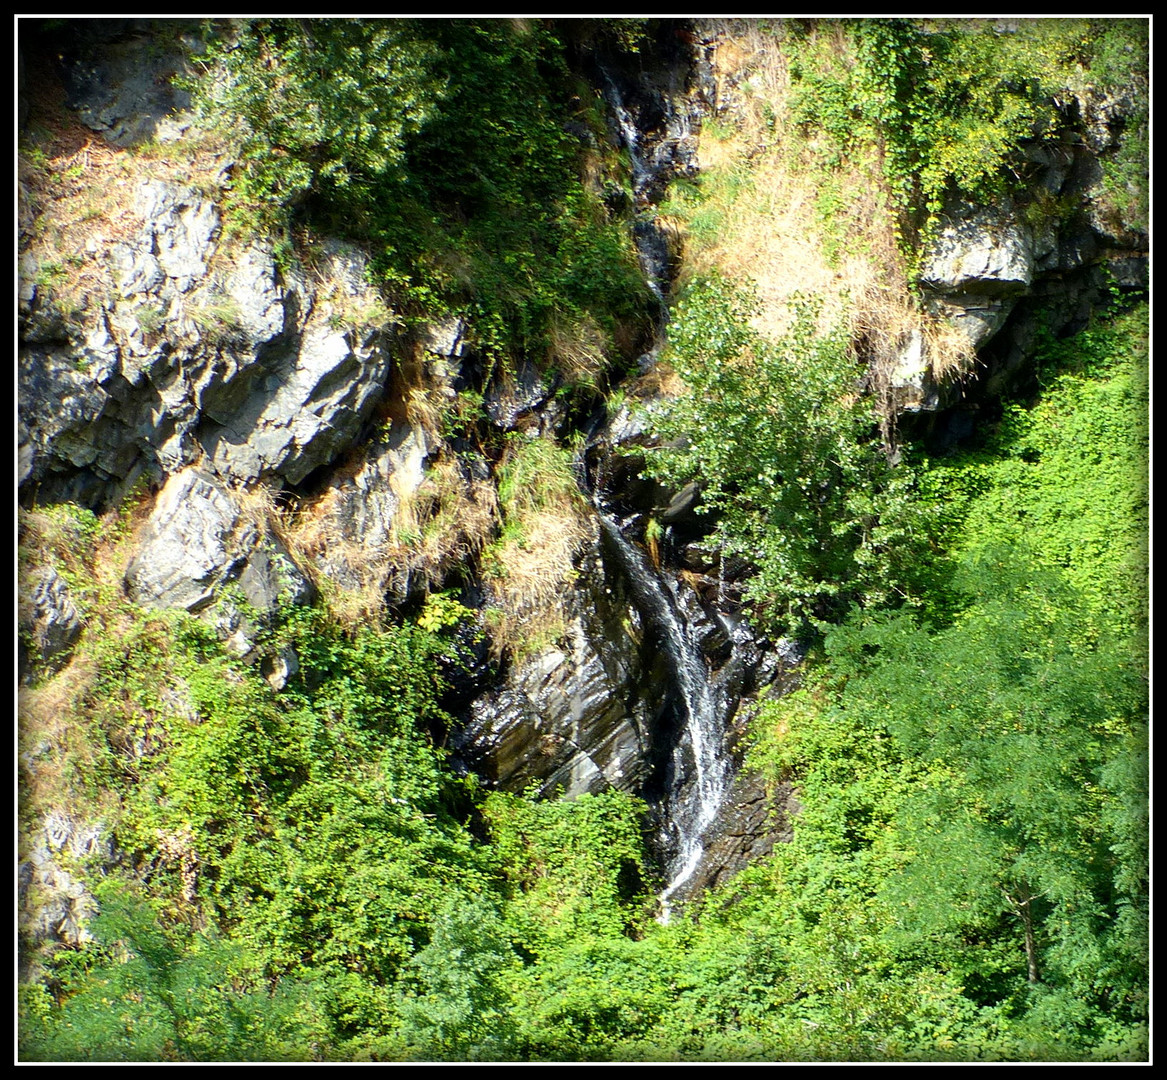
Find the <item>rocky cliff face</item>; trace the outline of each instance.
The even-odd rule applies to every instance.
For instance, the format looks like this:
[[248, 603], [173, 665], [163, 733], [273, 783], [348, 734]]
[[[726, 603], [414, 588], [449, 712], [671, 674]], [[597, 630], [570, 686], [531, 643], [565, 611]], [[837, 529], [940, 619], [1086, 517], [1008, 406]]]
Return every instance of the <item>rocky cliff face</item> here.
[[[585, 424], [567, 418], [553, 381], [524, 366], [507, 379], [485, 379], [474, 348], [474, 328], [455, 318], [406, 329], [367, 281], [367, 253], [337, 241], [319, 240], [292, 261], [267, 238], [228, 234], [220, 208], [233, 163], [172, 112], [182, 98], [157, 98], [158, 77], [181, 66], [180, 52], [163, 49], [131, 79], [125, 69], [149, 28], [129, 23], [102, 28], [106, 61], [86, 67], [67, 59], [68, 109], [52, 112], [47, 72], [24, 75], [34, 118], [60, 124], [55, 171], [33, 170], [21, 177], [19, 424], [21, 501], [26, 507], [68, 501], [103, 510], [133, 491], [150, 490], [149, 512], [123, 583], [127, 597], [144, 606], [206, 614], [230, 649], [261, 664], [275, 687], [295, 668], [295, 656], [263, 654], [253, 622], [282, 604], [311, 604], [320, 581], [400, 605], [444, 584], [456, 568], [471, 582], [462, 599], [480, 603], [487, 594], [475, 561], [499, 527], [496, 464], [478, 445], [442, 430], [442, 409], [456, 410], [462, 391], [476, 392], [495, 431], [541, 439]], [[693, 786], [692, 765], [674, 751], [686, 706], [673, 660], [594, 511], [587, 511], [558, 639], [489, 675], [485, 664], [464, 675], [449, 744], [460, 764], [503, 788], [572, 796], [612, 786], [645, 794], [665, 823]], [[1074, 213], [1034, 225], [1016, 204], [952, 208], [922, 264], [921, 283], [932, 305], [960, 328], [986, 361], [980, 383], [943, 384], [934, 378], [924, 340], [907, 341], [892, 376], [899, 410], [951, 416], [1023, 374], [1035, 300], [1055, 298], [1061, 327], [1084, 321], [1110, 275], [1120, 288], [1146, 287], [1145, 234], [1091, 217], [1091, 161], [1108, 146], [1107, 102], [1082, 103], [1085, 145], [1044, 148], [1033, 181], [1052, 198], [1082, 195]], [[725, 565], [702, 546], [695, 491], [669, 492], [640, 478], [640, 455], [651, 438], [640, 420], [614, 408], [594, 414], [581, 470], [595, 499], [638, 540], [650, 513], [669, 528], [662, 563], [676, 617], [691, 628], [716, 692], [726, 759], [740, 765], [741, 702], [788, 686], [799, 658], [797, 646], [760, 639], [740, 618], [735, 582], [746, 567]], [[715, 62], [720, 30], [710, 23], [651, 78], [600, 66], [590, 73], [609, 100], [613, 141], [632, 153], [644, 218], [638, 232], [644, 267], [663, 298], [678, 254], [651, 214], [671, 177], [697, 171], [700, 115], [733, 108], [733, 83], [747, 75]], [[738, 774], [705, 837], [706, 854], [685, 892], [717, 882], [786, 835], [793, 792], [765, 792], [753, 778]], [[39, 936], [76, 937], [89, 900], [56, 854], [73, 844], [96, 852], [98, 827], [52, 820], [32, 843], [21, 881], [30, 896], [52, 895], [31, 918]], [[23, 580], [21, 616], [28, 670], [41, 677], [65, 662], [85, 623], [62, 575], [45, 566]], [[298, 501], [311, 528], [290, 540], [255, 499]], [[146, 135], [157, 140], [145, 151], [114, 150]], [[651, 379], [631, 388], [651, 405]], [[663, 860], [676, 844], [663, 838]]]

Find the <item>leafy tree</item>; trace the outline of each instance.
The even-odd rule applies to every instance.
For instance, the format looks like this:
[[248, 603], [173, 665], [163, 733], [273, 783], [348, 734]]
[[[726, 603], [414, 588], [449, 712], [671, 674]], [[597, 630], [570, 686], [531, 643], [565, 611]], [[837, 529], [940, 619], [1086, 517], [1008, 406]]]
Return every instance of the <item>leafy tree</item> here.
[[384, 175], [402, 163], [406, 134], [417, 130], [431, 113], [444, 88], [434, 70], [435, 51], [415, 23], [405, 20], [326, 19], [322, 20], [262, 19], [233, 24], [209, 37], [203, 63], [222, 66], [219, 77], [201, 79], [193, 86], [205, 112], [230, 119], [238, 128], [244, 160], [241, 182], [247, 199], [280, 205], [298, 202], [319, 185], [340, 188]]
[[400, 1005], [401, 1025], [399, 1036], [415, 1056], [470, 1060], [506, 1055], [514, 1036], [515, 1021], [509, 1010], [508, 977], [520, 961], [510, 939], [510, 931], [494, 906], [484, 899], [458, 899], [444, 904], [434, 922], [429, 944], [414, 956], [410, 964], [415, 989]]
[[508, 366], [524, 355], [562, 370], [571, 381], [594, 381], [612, 349], [616, 326], [636, 324], [647, 310], [648, 296], [626, 226], [610, 219], [596, 191], [580, 180], [585, 145], [568, 131], [569, 121], [602, 126], [602, 116], [586, 104], [595, 95], [571, 81], [553, 26], [538, 20], [243, 20], [212, 33], [203, 61], [208, 74], [191, 85], [205, 121], [239, 143], [241, 156], [233, 193], [233, 210], [247, 230], [259, 223], [285, 232], [292, 218], [369, 244], [376, 278], [405, 317], [427, 317], [453, 310], [467, 316], [477, 343], [491, 360]]
[[931, 635], [904, 616], [834, 633], [827, 643], [840, 673], [850, 676], [840, 700], [842, 710], [886, 724], [903, 756], [929, 764], [929, 773], [903, 803], [896, 818], [908, 859], [902, 872], [889, 876], [883, 888], [906, 933], [949, 940], [955, 962], [980, 966], [977, 941], [990, 946], [1011, 921], [1016, 962], [996, 980], [979, 975], [985, 1002], [1016, 992], [1019, 976], [1092, 1002], [1092, 1020], [1106, 1015], [1127, 1023], [1140, 1020], [1146, 961], [1131, 954], [1130, 925], [1117, 929], [1118, 911], [1142, 908], [1142, 867], [1125, 861], [1113, 829], [1133, 802], [1130, 748], [1145, 728], [1143, 680], [1128, 651], [1114, 639], [1091, 645], [1082, 633], [1081, 602], [1063, 582], [1008, 553], [990, 551], [969, 566], [964, 584], [976, 603], [954, 627]]
[[715, 538], [725, 553], [741, 556], [758, 568], [747, 593], [770, 623], [826, 620], [841, 613], [849, 602], [880, 603], [904, 597], [911, 587], [913, 547], [923, 539], [922, 521], [910, 506], [911, 475], [890, 469], [873, 435], [873, 419], [856, 394], [857, 370], [841, 328], [819, 332], [814, 304], [805, 300], [795, 309], [789, 331], [779, 340], [769, 341], [749, 324], [757, 303], [749, 294], [717, 279], [696, 284], [678, 305], [669, 336], [669, 359], [688, 391], [654, 409], [650, 418], [662, 442], [648, 466], [660, 480], [678, 487], [695, 479], [701, 484], [703, 512], [716, 516]]

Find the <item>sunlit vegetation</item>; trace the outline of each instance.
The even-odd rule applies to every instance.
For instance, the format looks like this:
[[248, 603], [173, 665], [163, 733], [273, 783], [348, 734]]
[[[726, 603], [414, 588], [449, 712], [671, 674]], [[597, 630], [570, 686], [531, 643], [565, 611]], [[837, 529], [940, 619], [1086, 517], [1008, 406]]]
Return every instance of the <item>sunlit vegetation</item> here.
[[[972, 446], [939, 458], [909, 446], [896, 466], [860, 381], [854, 310], [841, 291], [782, 304], [781, 318], [760, 317], [779, 264], [760, 259], [761, 283], [727, 267], [726, 252], [766, 252], [753, 211], [796, 182], [818, 193], [815, 268], [844, 267], [873, 291], [906, 281], [904, 261], [872, 275], [870, 260], [916, 242], [947, 195], [992, 198], [1012, 188], [1020, 134], [1062, 130], [1051, 80], [1090, 72], [1119, 86], [1145, 61], [1142, 24], [1068, 23], [1009, 36], [980, 26], [896, 22], [788, 27], [781, 69], [761, 73], [787, 96], [754, 100], [746, 130], [707, 133], [724, 154], [701, 182], [671, 197], [695, 262], [673, 311], [666, 362], [685, 389], [652, 414], [664, 446], [648, 468], [673, 486], [700, 481], [715, 544], [754, 566], [745, 601], [757, 625], [813, 644], [801, 691], [761, 707], [750, 730], [750, 763], [774, 784], [794, 782], [802, 806], [791, 841], [660, 925], [645, 804], [615, 790], [568, 801], [486, 791], [448, 765], [445, 675], [463, 663], [473, 612], [447, 592], [402, 613], [329, 596], [257, 620], [262, 649], [294, 648], [300, 668], [278, 689], [226, 649], [206, 621], [138, 610], [120, 589], [143, 501], [104, 516], [58, 507], [21, 516], [21, 573], [55, 567], [84, 608], [86, 627], [63, 671], [40, 671], [21, 701], [22, 827], [57, 805], [99, 821], [117, 859], [69, 867], [90, 882], [100, 909], [83, 944], [44, 951], [20, 991], [20, 1056], [35, 1061], [1040, 1061], [1145, 1061], [1149, 1050], [1147, 309], [1137, 306], [1038, 350], [1039, 394], [1011, 402]], [[584, 181], [589, 150], [564, 121], [600, 131], [595, 98], [570, 76], [555, 26], [541, 21], [263, 21], [218, 27], [200, 63], [219, 76], [200, 89], [203, 116], [241, 155], [230, 211], [237, 228], [295, 232], [343, 228], [375, 251], [376, 285], [410, 317], [457, 311], [501, 370], [524, 358], [601, 391], [629, 327], [642, 327], [647, 301], [626, 228]], [[550, 639], [588, 527], [568, 453], [551, 438], [499, 439], [497, 504], [479, 505], [439, 470], [416, 496], [409, 544], [454, 535], [494, 593], [496, 632], [513, 657]], [[789, 123], [801, 142], [756, 155], [751, 175], [742, 148]], [[884, 185], [838, 229], [836, 207], [878, 170]], [[1118, 198], [1142, 199], [1127, 157], [1107, 162]], [[639, 21], [616, 35], [633, 52], [645, 43]]]

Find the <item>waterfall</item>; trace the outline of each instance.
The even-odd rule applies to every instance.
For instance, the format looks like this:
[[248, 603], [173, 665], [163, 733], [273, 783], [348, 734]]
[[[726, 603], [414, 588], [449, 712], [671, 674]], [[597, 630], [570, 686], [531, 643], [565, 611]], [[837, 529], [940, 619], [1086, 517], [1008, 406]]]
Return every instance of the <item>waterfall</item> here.
[[669, 283], [669, 244], [655, 218], [655, 205], [665, 181], [676, 167], [681, 144], [692, 136], [691, 118], [684, 108], [678, 109], [666, 93], [654, 94], [655, 105], [660, 109], [663, 120], [646, 146], [645, 132], [638, 126], [616, 81], [602, 66], [599, 70], [619, 137], [629, 155], [634, 205], [638, 215], [633, 231], [635, 245], [649, 288], [660, 304], [662, 327], [667, 315], [666, 289]]
[[[675, 601], [643, 554], [625, 539], [616, 523], [600, 512], [600, 522], [617, 553], [623, 569], [642, 612], [661, 637], [671, 668], [684, 717], [686, 739], [680, 740], [674, 755], [675, 780], [670, 816], [679, 849], [667, 868], [670, 880], [660, 896], [663, 922], [668, 920], [670, 898], [692, 877], [704, 853], [704, 834], [716, 818], [727, 796], [731, 777], [725, 744], [723, 711], [711, 687], [705, 662], [687, 623], [678, 614]], [[692, 792], [682, 798], [683, 781], [692, 778]]]
[[[668, 884], [661, 894], [662, 921], [668, 921], [670, 901], [695, 874], [705, 850], [704, 839], [727, 797], [732, 774], [725, 744], [725, 708], [711, 686], [706, 664], [688, 623], [679, 614], [675, 598], [642, 552], [625, 540], [618, 525], [601, 511], [599, 517], [642, 612], [657, 633], [667, 656], [684, 721], [683, 734], [673, 751], [673, 784], [664, 808], [677, 850], [667, 866]], [[641, 370], [647, 370], [655, 361], [668, 317], [666, 293], [670, 280], [669, 242], [656, 217], [655, 206], [669, 177], [694, 169], [691, 116], [685, 104], [678, 108], [670, 91], [642, 86], [635, 116], [613, 75], [601, 66], [599, 72], [618, 136], [629, 156], [636, 220], [632, 234], [645, 277], [660, 306], [657, 343], [641, 360]], [[646, 125], [646, 107], [654, 118]]]

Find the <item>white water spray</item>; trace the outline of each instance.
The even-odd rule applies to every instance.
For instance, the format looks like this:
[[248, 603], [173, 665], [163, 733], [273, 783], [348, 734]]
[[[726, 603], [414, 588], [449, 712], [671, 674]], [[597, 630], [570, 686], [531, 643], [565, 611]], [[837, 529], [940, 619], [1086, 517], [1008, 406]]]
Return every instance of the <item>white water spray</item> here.
[[673, 803], [672, 823], [677, 835], [678, 849], [668, 868], [670, 880], [659, 898], [662, 906], [661, 922], [668, 922], [671, 898], [688, 882], [699, 865], [704, 851], [704, 836], [725, 802], [731, 779], [726, 751], [723, 714], [711, 689], [705, 662], [686, 622], [678, 617], [675, 602], [642, 553], [625, 539], [616, 524], [601, 513], [602, 526], [616, 548], [629, 581], [646, 616], [661, 635], [674, 673], [676, 688], [685, 716], [687, 738], [679, 747], [675, 759], [678, 775], [685, 775], [691, 763], [693, 780], [691, 797]]

